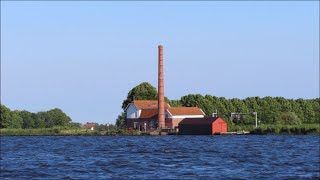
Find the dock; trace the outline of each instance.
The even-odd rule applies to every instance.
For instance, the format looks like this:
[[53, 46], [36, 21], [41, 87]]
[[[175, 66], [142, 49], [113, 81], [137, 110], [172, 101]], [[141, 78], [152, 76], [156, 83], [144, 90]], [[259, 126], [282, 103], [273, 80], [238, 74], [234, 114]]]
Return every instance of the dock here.
[[250, 134], [250, 132], [248, 131], [238, 131], [236, 132], [221, 132], [220, 135], [241, 135]]
[[[141, 135], [149, 135], [154, 136], [163, 135], [161, 136], [166, 135], [179, 135], [178, 132], [179, 131], [150, 131], [152, 132], [148, 131], [150, 132], [141, 132]], [[217, 134], [214, 135], [243, 135], [250, 134], [250, 132], [248, 131], [238, 131], [236, 132], [221, 132]]]

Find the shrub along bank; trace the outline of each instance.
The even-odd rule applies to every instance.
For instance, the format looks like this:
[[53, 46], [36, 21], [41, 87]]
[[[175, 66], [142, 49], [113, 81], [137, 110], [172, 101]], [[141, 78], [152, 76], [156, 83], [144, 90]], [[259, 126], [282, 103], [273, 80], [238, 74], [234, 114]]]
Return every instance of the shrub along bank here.
[[232, 125], [228, 127], [228, 131], [232, 132], [243, 131], [249, 131], [251, 135], [252, 134], [258, 134], [262, 135], [269, 134], [295, 134], [300, 135], [315, 134], [320, 135], [320, 124], [304, 124], [300, 125], [261, 125], [256, 128], [254, 127], [256, 126], [232, 126]]
[[107, 136], [128, 135], [140, 135], [140, 131], [126, 130], [120, 130], [100, 131], [93, 131], [85, 129], [75, 129], [55, 128], [39, 128], [37, 129], [0, 129], [0, 135], [3, 136]]

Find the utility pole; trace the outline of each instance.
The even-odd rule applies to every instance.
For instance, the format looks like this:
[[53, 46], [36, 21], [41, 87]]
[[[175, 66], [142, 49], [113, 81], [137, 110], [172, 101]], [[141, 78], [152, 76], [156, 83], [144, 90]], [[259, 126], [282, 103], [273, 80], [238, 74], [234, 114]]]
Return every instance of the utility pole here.
[[257, 127], [257, 112], [253, 112], [253, 115], [255, 115], [255, 127]]
[[218, 117], [217, 112], [217, 108], [215, 112], [215, 113], [212, 114], [213, 117]]

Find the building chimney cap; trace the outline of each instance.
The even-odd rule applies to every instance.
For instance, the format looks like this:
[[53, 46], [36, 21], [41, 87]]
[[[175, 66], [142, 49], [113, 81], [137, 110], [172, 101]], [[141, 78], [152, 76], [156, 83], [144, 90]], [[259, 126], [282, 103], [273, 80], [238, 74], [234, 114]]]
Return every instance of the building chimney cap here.
[[160, 44], [158, 47], [159, 48], [163, 48], [163, 45]]

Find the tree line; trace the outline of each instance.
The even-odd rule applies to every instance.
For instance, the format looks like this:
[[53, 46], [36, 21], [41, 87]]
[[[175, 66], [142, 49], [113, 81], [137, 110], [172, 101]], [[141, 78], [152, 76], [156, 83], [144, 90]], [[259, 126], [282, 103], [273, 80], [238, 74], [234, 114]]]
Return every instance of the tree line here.
[[[83, 128], [82, 123], [72, 122], [71, 118], [64, 113], [61, 109], [57, 108], [52, 109], [48, 111], [33, 113], [25, 110], [19, 111], [21, 110], [15, 110], [13, 111], [4, 105], [1, 104], [0, 109], [1, 115], [0, 124], [0, 128], [29, 129], [45, 128], [60, 127], [64, 127], [68, 129], [79, 128]], [[117, 129], [115, 125], [107, 123], [108, 124], [98, 124], [97, 122], [95, 130], [98, 131], [111, 131]]]
[[5, 106], [1, 104], [0, 109], [1, 115], [0, 124], [0, 128], [21, 128], [25, 129], [36, 128], [50, 128], [56, 126], [79, 126], [79, 123], [73, 123], [70, 121], [72, 121], [70, 117], [65, 114], [62, 110], [57, 108], [46, 111], [35, 113], [23, 110], [22, 111], [18, 110], [11, 111], [10, 109]]
[[[240, 121], [236, 122], [242, 125], [253, 125], [255, 122], [255, 118], [252, 113], [257, 111], [260, 124], [279, 124], [288, 125], [311, 124], [320, 124], [320, 98], [310, 99], [288, 99], [281, 97], [250, 97], [243, 99], [234, 98], [230, 99], [210, 95], [190, 94], [189, 95], [183, 96], [178, 100], [170, 100], [165, 96], [165, 101], [170, 104], [171, 107], [179, 107], [183, 106], [187, 107], [189, 106], [201, 108], [208, 117], [212, 116], [212, 113], [217, 111], [217, 115], [231, 124], [235, 124], [234, 119], [231, 118], [230, 113], [242, 113], [244, 114]], [[129, 103], [135, 100], [157, 100], [157, 89], [150, 84], [145, 82], [135, 87], [128, 93], [127, 98], [122, 102], [123, 113], [119, 115], [116, 121], [117, 126], [125, 128], [126, 120], [125, 109]]]
[[227, 99], [223, 97], [218, 97], [210, 95], [191, 94], [181, 97], [180, 100], [173, 101], [169, 101], [170, 106], [196, 106], [200, 108], [205, 112], [206, 116], [211, 116], [213, 112], [217, 111], [217, 115], [230, 122], [232, 122], [230, 115], [232, 113], [243, 113], [245, 114], [243, 118], [239, 123], [246, 125], [253, 124], [255, 118], [252, 114], [252, 112], [257, 112], [259, 121], [263, 124], [282, 124], [287, 125], [310, 124], [316, 124], [320, 123], [320, 98], [312, 99], [288, 99], [281, 97], [271, 97], [269, 96], [261, 98], [259, 97], [250, 97], [243, 99], [234, 98], [230, 99]]

